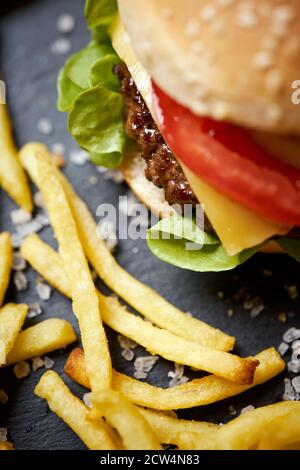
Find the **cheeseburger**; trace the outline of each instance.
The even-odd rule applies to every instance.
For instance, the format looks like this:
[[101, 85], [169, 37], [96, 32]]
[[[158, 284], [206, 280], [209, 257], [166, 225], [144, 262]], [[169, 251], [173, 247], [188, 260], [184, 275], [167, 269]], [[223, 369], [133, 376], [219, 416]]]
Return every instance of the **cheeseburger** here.
[[[149, 233], [148, 247], [161, 259], [181, 267], [201, 271], [214, 271], [231, 269], [249, 258], [257, 251], [284, 251], [300, 261], [300, 242], [298, 238], [300, 223], [300, 105], [296, 98], [300, 77], [300, 5], [298, 0], [117, 0], [87, 0], [85, 14], [92, 36], [91, 42], [69, 59], [60, 73], [58, 83], [60, 110], [69, 112], [69, 130], [78, 143], [90, 153], [93, 163], [110, 168], [120, 168], [132, 189], [144, 203], [163, 218]], [[189, 205], [195, 209], [200, 203], [205, 209], [205, 227], [185, 228], [184, 217], [173, 209]], [[198, 250], [187, 250], [185, 241], [198, 242], [201, 237], [203, 247]], [[178, 239], [176, 225], [183, 225], [183, 239]], [[170, 231], [170, 237], [151, 237], [155, 233]]]

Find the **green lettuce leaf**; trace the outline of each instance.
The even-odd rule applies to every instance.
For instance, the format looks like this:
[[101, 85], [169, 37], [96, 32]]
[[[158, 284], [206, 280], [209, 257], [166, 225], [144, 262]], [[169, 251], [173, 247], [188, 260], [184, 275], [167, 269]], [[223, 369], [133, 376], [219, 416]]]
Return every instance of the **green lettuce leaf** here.
[[58, 97], [57, 106], [59, 111], [64, 112], [69, 112], [72, 107], [75, 100], [79, 94], [83, 92], [83, 89], [79, 87], [74, 83], [70, 79], [67, 74], [67, 69], [66, 65], [60, 70], [57, 83]]
[[281, 248], [288, 254], [292, 257], [299, 262], [300, 262], [300, 240], [298, 239], [286, 237], [280, 237], [282, 238], [277, 238], [276, 241]]
[[73, 55], [68, 61], [65, 67], [68, 78], [75, 84], [79, 87], [84, 90], [90, 87], [90, 83], [89, 81], [90, 77], [90, 72], [92, 67], [95, 62], [107, 55], [113, 54], [117, 57], [114, 53], [113, 49], [109, 43], [99, 44], [92, 42], [86, 47]]
[[90, 72], [90, 76], [89, 80], [92, 87], [99, 85], [103, 85], [108, 89], [115, 92], [118, 92], [120, 88], [120, 82], [117, 76], [112, 72], [115, 66], [120, 63], [120, 60], [116, 54], [108, 54], [97, 61], [93, 65]]
[[[230, 270], [245, 262], [259, 250], [260, 246], [243, 251], [234, 256], [229, 256], [217, 238], [204, 232], [194, 223], [187, 228], [187, 222], [183, 220], [181, 216], [175, 215], [168, 219], [163, 219], [148, 231], [147, 242], [149, 247], [153, 254], [163, 261], [181, 268], [201, 272], [214, 272]], [[191, 242], [201, 245], [193, 249], [187, 249], [187, 244]], [[167, 224], [169, 224], [169, 239], [166, 239], [167, 229]], [[177, 237], [182, 234], [181, 238]]]
[[85, 8], [85, 15], [89, 28], [94, 28], [98, 26], [109, 26], [114, 16], [117, 12], [117, 0], [87, 0]]
[[78, 96], [74, 103], [69, 115], [69, 130], [80, 146], [95, 154], [122, 154], [126, 141], [123, 118], [123, 109], [124, 105], [123, 100], [120, 94], [109, 90], [100, 85], [89, 89]]
[[98, 166], [102, 166], [111, 169], [115, 169], [119, 167], [121, 163], [123, 158], [122, 154], [118, 152], [113, 152], [115, 153], [104, 153], [100, 154], [94, 153], [90, 153], [90, 160], [95, 164]]

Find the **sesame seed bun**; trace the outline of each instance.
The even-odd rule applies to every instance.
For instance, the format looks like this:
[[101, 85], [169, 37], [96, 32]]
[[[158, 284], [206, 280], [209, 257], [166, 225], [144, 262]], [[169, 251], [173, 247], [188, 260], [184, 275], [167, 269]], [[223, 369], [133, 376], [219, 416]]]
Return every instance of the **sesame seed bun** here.
[[267, 132], [300, 136], [300, 105], [293, 104], [292, 96], [295, 91], [292, 87], [296, 80], [300, 80], [300, 0], [163, 0], [148, 0], [144, 2], [137, 0], [118, 0], [121, 17], [139, 59], [153, 78], [164, 91], [197, 114], [235, 123], [239, 125]]

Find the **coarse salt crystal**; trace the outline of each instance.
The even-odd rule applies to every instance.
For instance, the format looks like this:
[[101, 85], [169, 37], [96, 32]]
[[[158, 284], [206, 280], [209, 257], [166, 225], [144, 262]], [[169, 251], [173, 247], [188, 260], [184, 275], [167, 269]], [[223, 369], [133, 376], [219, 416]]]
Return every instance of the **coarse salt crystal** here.
[[53, 132], [53, 125], [51, 121], [47, 118], [40, 118], [37, 124], [37, 127], [40, 133], [41, 133], [44, 135], [51, 135]]
[[294, 401], [296, 398], [296, 393], [291, 383], [291, 380], [287, 378], [285, 378], [284, 381], [284, 385], [285, 387], [283, 396], [283, 400], [286, 401]]
[[0, 401], [2, 404], [6, 404], [8, 400], [8, 396], [6, 392], [4, 390], [0, 390]]
[[52, 291], [50, 286], [48, 284], [42, 283], [38, 283], [36, 286], [36, 288], [38, 295], [41, 300], [47, 301], [50, 299]]
[[127, 361], [130, 362], [134, 359], [135, 355], [133, 351], [130, 349], [123, 349], [121, 353], [122, 357]]
[[158, 356], [141, 356], [135, 360], [134, 366], [136, 371], [142, 371], [145, 373], [146, 373], [150, 372], [156, 363], [158, 362], [159, 358]]
[[32, 217], [31, 213], [21, 208], [20, 209], [16, 209], [11, 212], [10, 217], [11, 215], [11, 220], [14, 225], [19, 225], [24, 224], [28, 222], [32, 219]]
[[77, 149], [70, 152], [70, 162], [75, 165], [80, 166], [84, 166], [89, 160], [89, 153], [85, 150], [81, 149]]
[[18, 251], [19, 252], [14, 252], [13, 257], [13, 263], [12, 267], [14, 271], [23, 271], [26, 267], [26, 261], [23, 257], [21, 253]]
[[173, 377], [169, 382], [169, 387], [171, 388], [179, 386], [184, 384], [188, 382], [189, 380], [189, 378], [185, 376], [183, 376], [180, 378]]
[[284, 342], [281, 342], [278, 348], [278, 352], [279, 352], [281, 356], [285, 355], [289, 349], [289, 345]]
[[27, 318], [30, 319], [36, 318], [38, 316], [42, 314], [42, 309], [39, 303], [35, 302], [37, 303], [32, 303], [28, 305], [28, 311]]
[[96, 175], [92, 175], [89, 177], [89, 181], [90, 185], [94, 186], [97, 185], [98, 181], [98, 179]]
[[137, 343], [130, 339], [124, 336], [119, 334], [117, 337], [117, 339], [122, 349], [136, 349], [138, 345]]
[[294, 328], [296, 327], [291, 327], [285, 332], [283, 336], [283, 340], [288, 343], [292, 343], [294, 341], [298, 339], [300, 339], [300, 329]]
[[51, 52], [54, 54], [66, 54], [70, 52], [72, 45], [70, 40], [66, 38], [59, 38], [53, 42], [50, 47]]
[[42, 358], [40, 357], [36, 357], [32, 359], [32, 370], [35, 371], [39, 370], [40, 368], [44, 367], [44, 362]]
[[42, 193], [39, 191], [38, 191], [34, 193], [33, 198], [35, 206], [39, 208], [45, 208], [45, 205]]
[[296, 392], [299, 393], [300, 393], [300, 376], [298, 376], [292, 379], [292, 385]]
[[285, 288], [287, 291], [291, 300], [296, 300], [298, 297], [298, 290], [296, 285], [286, 285]]
[[252, 405], [248, 405], [247, 407], [242, 408], [241, 412], [240, 413], [241, 415], [246, 413], [255, 409], [256, 408]]
[[15, 375], [18, 379], [21, 379], [27, 377], [30, 373], [31, 372], [29, 363], [25, 361], [22, 361], [14, 366], [13, 371]]
[[299, 354], [300, 354], [300, 340], [297, 340], [293, 342], [292, 345], [292, 349], [294, 353]]
[[28, 282], [27, 278], [23, 272], [21, 271], [16, 271], [13, 276], [13, 281], [15, 286], [18, 291], [22, 291], [26, 290], [28, 286]]
[[57, 24], [57, 29], [59, 33], [64, 34], [68, 34], [74, 31], [75, 27], [75, 17], [68, 13], [64, 13], [66, 14], [62, 14], [58, 17]]
[[55, 364], [55, 361], [50, 358], [51, 357], [46, 356], [45, 355], [43, 359], [44, 361], [44, 367], [47, 369], [52, 369]]
[[52, 144], [50, 148], [52, 153], [55, 154], [60, 155], [64, 155], [66, 150], [65, 145], [63, 143], [57, 142], [53, 144]]
[[300, 360], [295, 361], [291, 360], [287, 365], [288, 371], [296, 374], [300, 373]]
[[7, 432], [8, 432], [7, 428], [1, 427], [0, 428], [0, 442], [6, 442], [7, 440]]
[[237, 415], [237, 411], [233, 405], [230, 405], [229, 408], [229, 413], [232, 417], [233, 416]]
[[107, 170], [106, 168], [104, 172], [102, 167], [102, 171], [98, 169], [99, 172], [103, 174], [103, 178], [106, 180], [110, 180], [117, 184], [121, 184], [124, 183], [124, 177], [121, 171], [119, 170]]
[[85, 405], [89, 408], [92, 408], [91, 395], [92, 395], [91, 392], [90, 392], [83, 394], [83, 401]]

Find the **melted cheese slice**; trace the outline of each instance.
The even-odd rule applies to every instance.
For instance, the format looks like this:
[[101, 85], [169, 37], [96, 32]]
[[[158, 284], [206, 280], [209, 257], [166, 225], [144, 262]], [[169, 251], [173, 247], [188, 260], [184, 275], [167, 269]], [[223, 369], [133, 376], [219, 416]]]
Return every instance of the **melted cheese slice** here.
[[[233, 255], [245, 249], [255, 246], [276, 235], [288, 233], [288, 229], [276, 223], [265, 220], [251, 211], [243, 207], [217, 192], [216, 190], [203, 181], [186, 167], [182, 165], [185, 174], [194, 192], [198, 199], [204, 206], [207, 215], [228, 254]], [[152, 101], [151, 78], [143, 66], [138, 60], [136, 55], [131, 46], [130, 39], [123, 26], [119, 17], [114, 22], [110, 32], [114, 49], [115, 49], [119, 56], [126, 64], [132, 76], [150, 111], [152, 107]]]
[[202, 180], [184, 165], [181, 163], [184, 172], [197, 198], [204, 206], [205, 212], [229, 255], [233, 255], [247, 248], [253, 247], [278, 234], [284, 234], [288, 231], [287, 227], [276, 223], [270, 222], [262, 218], [251, 211], [236, 203], [220, 193]]
[[121, 22], [120, 17], [116, 17], [111, 28], [110, 33], [113, 47], [119, 56], [126, 64], [138, 88], [138, 89], [147, 105], [148, 108], [151, 112], [152, 104], [152, 96], [151, 77], [139, 61], [131, 45], [130, 39], [124, 27]]

